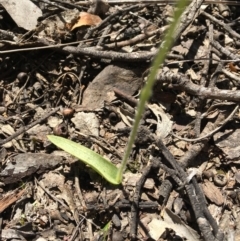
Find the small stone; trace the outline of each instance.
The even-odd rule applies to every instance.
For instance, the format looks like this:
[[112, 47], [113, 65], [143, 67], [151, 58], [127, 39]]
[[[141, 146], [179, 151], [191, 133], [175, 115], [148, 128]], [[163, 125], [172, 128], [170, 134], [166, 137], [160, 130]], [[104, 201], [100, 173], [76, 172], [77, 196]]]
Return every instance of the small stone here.
[[113, 225], [117, 228], [121, 228], [121, 222], [119, 218], [115, 213], [112, 218]]

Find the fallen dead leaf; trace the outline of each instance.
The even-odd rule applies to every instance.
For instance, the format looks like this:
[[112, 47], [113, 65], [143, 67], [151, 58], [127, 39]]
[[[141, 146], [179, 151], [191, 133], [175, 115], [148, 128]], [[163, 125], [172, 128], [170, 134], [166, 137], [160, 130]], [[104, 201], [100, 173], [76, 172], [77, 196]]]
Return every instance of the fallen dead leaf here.
[[81, 12], [80, 15], [79, 20], [72, 26], [71, 31], [72, 31], [77, 28], [83, 26], [95, 26], [100, 23], [102, 22], [102, 20], [99, 16], [95, 15], [85, 12]]
[[201, 184], [204, 193], [207, 198], [212, 202], [219, 206], [223, 204], [224, 202], [224, 198], [222, 194], [218, 188], [211, 182], [207, 180], [206, 179], [202, 185]]
[[232, 73], [233, 72], [237, 72], [237, 69], [235, 65], [231, 62], [228, 64], [228, 66]]
[[228, 130], [223, 131], [225, 132], [219, 132], [214, 135], [213, 138], [216, 146], [223, 151], [227, 158], [228, 159], [235, 159], [239, 158], [240, 154], [240, 143], [239, 139], [240, 135], [240, 130], [238, 129], [234, 130], [230, 129]]
[[166, 208], [162, 212], [164, 220], [160, 220], [155, 218], [148, 224], [149, 232], [150, 236], [155, 240], [158, 240], [165, 231], [167, 228], [175, 231], [177, 235], [181, 236], [179, 237], [184, 237], [185, 239], [190, 241], [195, 240], [195, 241], [200, 240], [199, 236], [196, 231], [195, 231], [188, 226], [176, 215], [173, 212]]
[[148, 107], [153, 113], [156, 116], [157, 120], [157, 126], [156, 135], [160, 138], [165, 138], [170, 132], [171, 131], [173, 122], [170, 119], [165, 112], [162, 107], [161, 107], [156, 104], [151, 104], [153, 105], [148, 105]]

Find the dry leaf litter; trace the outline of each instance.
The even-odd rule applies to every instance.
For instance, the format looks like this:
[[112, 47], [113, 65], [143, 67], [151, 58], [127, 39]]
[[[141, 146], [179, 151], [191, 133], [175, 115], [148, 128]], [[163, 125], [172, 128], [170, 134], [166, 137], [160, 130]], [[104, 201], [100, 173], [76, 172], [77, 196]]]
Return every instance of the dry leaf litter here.
[[239, 61], [240, 31], [239, 22], [240, 10], [238, 1], [216, 1], [206, 2], [195, 0], [187, 8], [176, 31], [175, 42], [164, 64], [159, 70], [156, 83], [142, 119], [137, 138], [129, 160], [122, 185], [112, 186], [92, 170], [68, 154], [58, 149], [48, 141], [46, 136], [51, 133], [76, 141], [100, 154], [118, 166], [122, 159], [133, 122], [140, 91], [146, 81], [154, 57], [172, 20], [174, 6], [161, 1], [124, 3], [120, 1], [96, 1], [0, 0], [0, 141], [1, 145], [0, 190], [0, 239], [13, 241], [88, 240], [111, 240], [115, 241], [130, 240], [203, 240], [207, 241], [240, 240], [240, 167], [239, 109], [240, 93]]

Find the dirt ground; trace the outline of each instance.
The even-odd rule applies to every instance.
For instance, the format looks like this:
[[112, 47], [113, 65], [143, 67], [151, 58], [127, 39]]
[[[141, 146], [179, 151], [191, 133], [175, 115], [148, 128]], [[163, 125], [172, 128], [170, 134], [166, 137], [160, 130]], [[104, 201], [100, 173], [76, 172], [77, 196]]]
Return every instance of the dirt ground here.
[[129, 159], [122, 184], [117, 186], [109, 183], [91, 168], [54, 145], [48, 140], [47, 135], [52, 134], [64, 137], [87, 147], [119, 166], [125, 152], [141, 90], [148, 77], [154, 57], [172, 20], [174, 7], [169, 1], [141, 2], [96, 1], [54, 0], [16, 0], [6, 1], [0, 0], [0, 210], [0, 240], [21, 241], [29, 240], [40, 241], [65, 240], [98, 241], [102, 240], [119, 241], [127, 240], [162, 241], [184, 240], [227, 241], [240, 240], [240, 169], [240, 115], [239, 111], [240, 91], [240, 64], [240, 2], [236, 1], [208, 1], [194, 0], [187, 8], [174, 35], [174, 44], [163, 65], [159, 67], [155, 85], [141, 121], [137, 137]]

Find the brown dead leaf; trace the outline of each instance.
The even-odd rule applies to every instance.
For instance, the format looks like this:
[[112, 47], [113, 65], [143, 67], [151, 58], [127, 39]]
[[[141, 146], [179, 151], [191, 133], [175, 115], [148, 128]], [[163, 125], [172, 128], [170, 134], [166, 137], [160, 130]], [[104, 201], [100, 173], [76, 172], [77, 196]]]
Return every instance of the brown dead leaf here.
[[177, 147], [173, 145], [171, 145], [170, 147], [169, 145], [169, 150], [176, 158], [178, 156], [179, 157], [183, 156], [185, 153], [186, 152]]
[[223, 204], [224, 202], [224, 198], [222, 194], [218, 188], [211, 182], [207, 180], [206, 179], [202, 185], [201, 184], [204, 193], [207, 198], [212, 202], [219, 206]]
[[192, 80], [194, 80], [199, 81], [201, 78], [202, 77], [198, 74], [191, 68], [192, 69], [188, 69], [187, 72], [188, 76], [189, 75]]
[[72, 26], [71, 31], [72, 31], [77, 28], [83, 26], [95, 26], [100, 23], [102, 22], [102, 20], [99, 16], [87, 13], [88, 12], [81, 12], [79, 18], [79, 20]]
[[234, 65], [231, 61], [228, 65], [228, 66], [232, 73], [233, 72], [237, 72], [237, 69], [235, 65], [234, 67]]
[[213, 110], [209, 112], [208, 113], [206, 117], [207, 119], [211, 119], [216, 118], [219, 113], [219, 111], [220, 110], [216, 109], [214, 110]]
[[240, 141], [240, 130], [238, 129], [234, 130], [228, 129], [230, 130], [226, 130], [223, 132], [219, 132], [217, 133], [213, 136], [214, 140], [216, 146], [223, 151], [226, 156], [227, 159], [236, 160], [240, 155], [240, 145], [239, 147]]
[[175, 142], [176, 147], [181, 148], [179, 149], [185, 150], [187, 147], [187, 143], [188, 142], [179, 140]]

